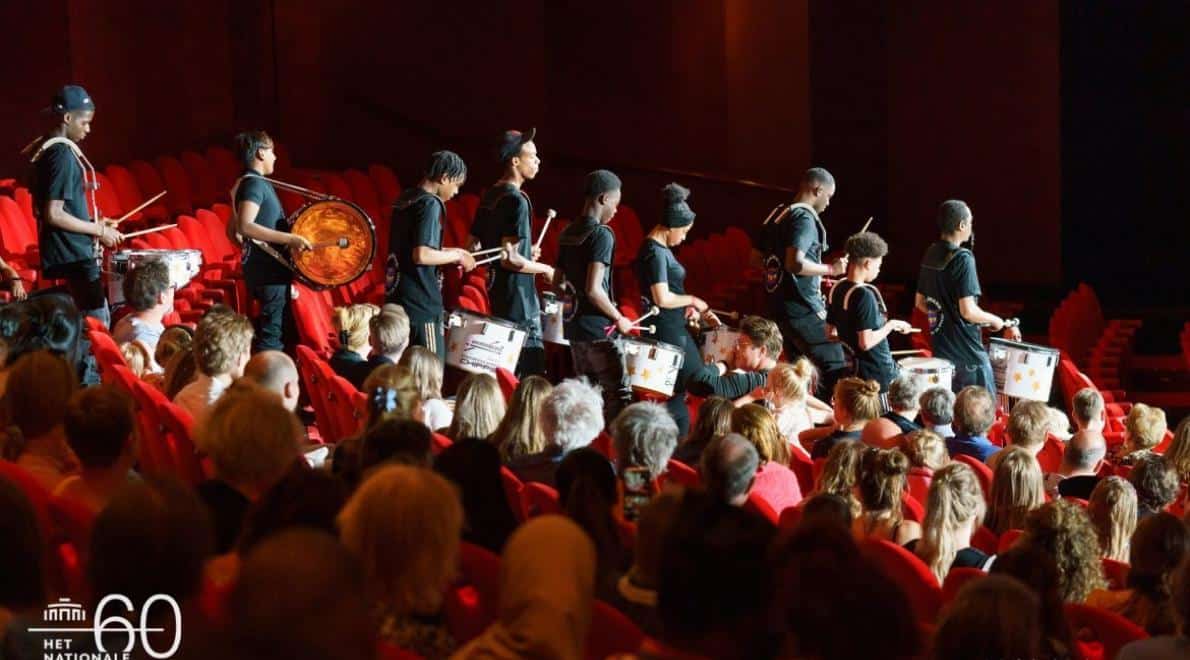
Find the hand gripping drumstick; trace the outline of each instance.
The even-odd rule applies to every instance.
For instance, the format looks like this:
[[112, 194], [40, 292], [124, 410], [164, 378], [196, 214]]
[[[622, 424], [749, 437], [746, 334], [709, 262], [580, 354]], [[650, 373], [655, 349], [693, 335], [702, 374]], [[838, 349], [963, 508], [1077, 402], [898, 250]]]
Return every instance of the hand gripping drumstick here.
[[127, 219], [138, 212], [146, 208], [167, 194], [164, 190], [123, 215], [115, 220], [117, 224]]
[[337, 247], [341, 249], [345, 249], [349, 246], [350, 242], [347, 237], [340, 237], [340, 238], [333, 240], [316, 243], [311, 246], [311, 250], [316, 250], [331, 247]]
[[474, 257], [478, 257], [483, 255], [497, 252], [503, 249], [503, 247], [500, 246], [476, 251], [469, 252], [470, 256]]
[[739, 312], [731, 311], [732, 312], [727, 311], [712, 309], [707, 310], [719, 317], [725, 318], [729, 318], [733, 320], [738, 320], [740, 316]]
[[504, 254], [502, 252], [491, 257], [486, 258], [475, 262], [476, 266], [483, 265], [492, 262], [497, 261], [504, 258]]
[[[648, 329], [651, 334], [656, 334], [655, 326], [640, 326], [640, 323], [646, 319], [659, 314], [660, 310], [658, 306], [653, 305], [648, 312], [637, 319], [633, 323], [633, 328], [642, 329]], [[617, 327], [613, 324], [605, 327], [605, 333], [610, 336], [615, 329]]]
[[556, 215], [556, 211], [552, 209], [548, 209], [546, 215], [546, 219], [540, 235], [534, 246], [535, 249], [540, 249], [546, 235], [550, 222]]

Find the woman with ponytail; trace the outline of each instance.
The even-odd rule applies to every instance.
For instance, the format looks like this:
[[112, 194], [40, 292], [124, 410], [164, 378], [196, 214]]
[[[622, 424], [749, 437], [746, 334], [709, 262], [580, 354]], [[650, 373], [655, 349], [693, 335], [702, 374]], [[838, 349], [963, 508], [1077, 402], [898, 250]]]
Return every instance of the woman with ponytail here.
[[337, 334], [339, 346], [329, 360], [329, 364], [335, 373], [351, 382], [358, 389], [362, 389], [363, 382], [369, 374], [373, 366], [368, 361], [370, 350], [370, 336], [369, 321], [381, 311], [377, 306], [369, 304], [354, 304], [349, 306], [335, 307], [332, 317], [332, 324]]
[[987, 527], [997, 535], [1016, 529], [1023, 529], [1028, 513], [1045, 503], [1044, 480], [1039, 464], [1031, 451], [1019, 446], [1009, 446], [998, 454], [997, 464], [994, 472], [989, 499], [990, 503], [987, 519]]
[[835, 385], [833, 403], [835, 427], [831, 433], [817, 440], [811, 448], [811, 455], [813, 459], [825, 458], [833, 447], [840, 442], [861, 442], [862, 431], [867, 422], [880, 416], [882, 412], [882, 405], [880, 399], [880, 385], [875, 381], [850, 377], [839, 380]]
[[970, 546], [971, 537], [982, 522], [986, 507], [979, 483], [971, 468], [961, 463], [952, 463], [935, 472], [930, 486], [921, 540], [906, 545], [924, 561], [941, 585], [952, 567], [966, 567], [986, 570], [990, 557], [983, 552]]
[[909, 460], [900, 450], [867, 448], [862, 457], [859, 471], [858, 490], [863, 512], [853, 523], [853, 533], [857, 539], [876, 538], [890, 541], [902, 546], [921, 537], [921, 526], [916, 522], [904, 520], [902, 512], [902, 496], [906, 490]]

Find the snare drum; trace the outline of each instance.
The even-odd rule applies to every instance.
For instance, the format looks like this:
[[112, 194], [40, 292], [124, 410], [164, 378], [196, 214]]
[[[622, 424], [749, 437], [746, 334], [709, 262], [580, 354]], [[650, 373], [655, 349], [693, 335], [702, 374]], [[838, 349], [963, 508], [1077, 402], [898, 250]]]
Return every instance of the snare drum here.
[[684, 361], [684, 354], [681, 348], [662, 342], [637, 338], [624, 338], [622, 343], [629, 383], [635, 394], [648, 398], [669, 398], [673, 396], [677, 378]]
[[542, 297], [542, 310], [541, 314], [543, 334], [543, 340], [546, 342], [569, 346], [569, 341], [565, 338], [564, 325], [564, 305], [554, 292], [543, 292]]
[[997, 388], [1000, 393], [1012, 397], [1048, 403], [1055, 369], [1060, 357], [1058, 349], [992, 337], [989, 341], [988, 353], [993, 370]]
[[902, 371], [912, 374], [921, 379], [926, 388], [942, 387], [948, 390], [952, 389], [952, 384], [955, 372], [955, 367], [950, 361], [935, 357], [912, 357], [901, 359], [898, 363]]
[[709, 363], [724, 361], [730, 364], [733, 360], [735, 348], [741, 333], [737, 330], [722, 325], [718, 327], [703, 333], [701, 354], [704, 362]]
[[448, 321], [446, 364], [471, 373], [486, 373], [494, 376], [498, 367], [514, 372], [527, 333], [516, 325], [504, 320], [486, 316], [463, 310], [456, 310], [450, 314]]
[[164, 262], [168, 268], [170, 284], [175, 290], [183, 288], [199, 273], [203, 262], [201, 251], [196, 249], [173, 250], [156, 249], [124, 250], [111, 254], [110, 275], [108, 280], [109, 298], [112, 304], [121, 304], [125, 302], [123, 291], [123, 283], [127, 273], [144, 264], [151, 262]]

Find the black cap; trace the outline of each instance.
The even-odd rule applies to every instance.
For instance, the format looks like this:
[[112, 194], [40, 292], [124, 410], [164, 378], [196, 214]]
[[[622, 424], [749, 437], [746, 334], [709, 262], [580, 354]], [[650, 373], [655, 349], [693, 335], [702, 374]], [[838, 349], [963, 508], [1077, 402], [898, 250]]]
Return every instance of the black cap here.
[[94, 111], [95, 107], [91, 98], [84, 88], [78, 85], [68, 85], [61, 88], [52, 98], [50, 107], [46, 109], [46, 113], [63, 113], [84, 110]]
[[522, 132], [514, 130], [508, 130], [504, 132], [499, 150], [500, 162], [505, 163], [519, 154], [521, 149], [524, 144], [533, 140], [535, 136], [535, 128], [530, 128], [527, 132]]

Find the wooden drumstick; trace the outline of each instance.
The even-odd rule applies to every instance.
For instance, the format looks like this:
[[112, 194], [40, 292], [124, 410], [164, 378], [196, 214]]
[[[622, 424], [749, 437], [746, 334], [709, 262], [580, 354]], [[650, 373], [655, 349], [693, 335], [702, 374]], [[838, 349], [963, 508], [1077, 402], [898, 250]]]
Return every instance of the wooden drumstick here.
[[910, 355], [921, 354], [925, 352], [923, 349], [913, 349], [911, 350], [903, 350], [891, 351], [891, 356], [905, 356]]
[[717, 316], [725, 318], [729, 318], [735, 320], [739, 320], [740, 316], [739, 312], [731, 311], [732, 312], [726, 311], [713, 309], [709, 309], [709, 311]]
[[472, 257], [476, 257], [497, 252], [503, 249], [503, 247], [495, 247], [476, 251], [468, 252]]
[[629, 329], [634, 329], [647, 332], [650, 334], [656, 334], [656, 326], [654, 325], [643, 326], [639, 325], [635, 325]]
[[861, 229], [860, 233], [862, 233], [866, 232], [872, 222], [874, 218], [874, 217], [870, 216], [866, 223], [864, 225]]
[[166, 230], [177, 227], [177, 224], [170, 224], [155, 227], [130, 233], [123, 235], [124, 239], [127, 239], [147, 234]]
[[114, 221], [117, 224], [127, 219], [138, 212], [146, 208], [167, 194], [167, 191], [164, 190], [141, 204]]
[[497, 261], [504, 258], [504, 255], [501, 253], [475, 262], [476, 266], [483, 265], [492, 262]]
[[337, 247], [341, 249], [345, 249], [349, 246], [350, 242], [347, 237], [340, 237], [340, 238], [329, 241], [320, 242], [312, 245], [310, 249], [315, 250], [331, 247]]
[[548, 209], [546, 215], [546, 219], [541, 233], [534, 246], [535, 249], [540, 249], [548, 230], [551, 221], [556, 215], [556, 211], [553, 209]]

